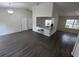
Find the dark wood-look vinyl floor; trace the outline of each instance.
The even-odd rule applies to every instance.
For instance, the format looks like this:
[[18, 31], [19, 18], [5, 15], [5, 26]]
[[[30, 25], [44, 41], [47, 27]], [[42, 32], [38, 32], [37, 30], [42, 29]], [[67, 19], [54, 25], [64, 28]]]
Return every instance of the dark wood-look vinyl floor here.
[[50, 37], [45, 36], [41, 34], [39, 34], [30, 30], [26, 30], [28, 31], [24, 31], [16, 33], [3, 36], [0, 36], [0, 56], [3, 57], [71, 57], [71, 52], [73, 48], [76, 38], [77, 35], [63, 32], [59, 32], [61, 31], [55, 33], [55, 34]]

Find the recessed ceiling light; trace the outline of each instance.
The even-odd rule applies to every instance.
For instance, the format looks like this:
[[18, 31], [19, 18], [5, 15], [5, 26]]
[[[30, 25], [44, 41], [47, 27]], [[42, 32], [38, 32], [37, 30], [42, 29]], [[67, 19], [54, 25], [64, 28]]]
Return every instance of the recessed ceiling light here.
[[9, 15], [10, 14], [13, 14], [15, 12], [12, 10], [8, 10]]

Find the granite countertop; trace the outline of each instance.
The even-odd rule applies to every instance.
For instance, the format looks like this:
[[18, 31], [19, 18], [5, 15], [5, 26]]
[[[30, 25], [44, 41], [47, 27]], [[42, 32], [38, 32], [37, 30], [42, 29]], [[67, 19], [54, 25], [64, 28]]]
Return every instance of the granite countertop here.
[[51, 26], [47, 26], [41, 27], [42, 26], [37, 26], [37, 27], [45, 29], [51, 30]]

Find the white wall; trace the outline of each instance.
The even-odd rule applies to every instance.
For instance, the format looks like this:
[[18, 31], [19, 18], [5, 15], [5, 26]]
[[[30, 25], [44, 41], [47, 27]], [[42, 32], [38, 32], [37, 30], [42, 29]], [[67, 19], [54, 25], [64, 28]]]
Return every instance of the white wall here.
[[[37, 8], [37, 6], [34, 6], [32, 11], [33, 11], [33, 31], [37, 32], [37, 26], [36, 26], [36, 17], [40, 16], [39, 17], [52, 17], [52, 18], [55, 18], [54, 26], [53, 29], [51, 31], [50, 35], [51, 35], [56, 32], [57, 29], [57, 25], [58, 25], [58, 17], [59, 17], [57, 11], [56, 11], [55, 6], [53, 6], [53, 3], [52, 6], [49, 8], [53, 11], [50, 12], [50, 10], [46, 11], [46, 9], [45, 8], [43, 8], [45, 10], [43, 11], [44, 14], [43, 15], [41, 15], [42, 13], [41, 12], [42, 12], [42, 9], [41, 8]], [[39, 11], [38, 9], [40, 9], [40, 13], [39, 13], [40, 15], [38, 15], [37, 11]], [[44, 5], [43, 3], [41, 6]], [[49, 7], [50, 5], [46, 6]], [[46, 13], [48, 13], [48, 14], [46, 15]], [[45, 13], [45, 12], [47, 12]], [[44, 2], [45, 3], [45, 2]], [[46, 5], [46, 4], [45, 5]], [[52, 8], [52, 9], [51, 8]], [[49, 13], [50, 12], [50, 13]], [[51, 14], [50, 14], [51, 13]], [[50, 30], [49, 31], [50, 31]], [[47, 32], [46, 33], [47, 33]]]
[[54, 34], [57, 30], [59, 17], [58, 13], [56, 9], [56, 6], [54, 4], [53, 11], [53, 18], [55, 18], [53, 26], [53, 29], [51, 31], [51, 35]]
[[28, 11], [27, 20], [28, 18], [27, 23], [28, 21], [28, 29], [32, 29], [33, 22], [32, 15], [32, 11]]
[[53, 2], [41, 2], [39, 5], [35, 6], [34, 5], [34, 10], [37, 17], [52, 17], [53, 6]]
[[33, 23], [33, 31], [36, 31], [36, 17], [52, 17], [53, 6], [53, 2], [42, 2], [44, 3], [40, 3], [40, 5], [37, 5], [33, 7], [32, 11]]
[[[30, 18], [32, 17], [31, 12], [24, 9], [12, 9], [14, 10], [14, 14], [11, 15], [7, 13], [7, 10], [9, 9], [0, 9], [0, 35], [10, 34], [11, 33], [18, 32], [22, 30], [26, 30], [32, 27], [31, 26], [29, 23], [29, 21], [30, 23], [32, 19]], [[24, 21], [23, 22], [23, 20], [24, 20]], [[25, 23], [25, 21], [26, 21], [26, 22]], [[29, 25], [30, 25], [30, 26], [29, 27]]]

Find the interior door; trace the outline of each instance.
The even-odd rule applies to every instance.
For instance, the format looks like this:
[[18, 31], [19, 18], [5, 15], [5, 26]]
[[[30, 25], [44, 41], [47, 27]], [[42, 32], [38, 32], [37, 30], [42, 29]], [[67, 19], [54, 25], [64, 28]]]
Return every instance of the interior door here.
[[26, 18], [22, 18], [21, 21], [21, 31], [27, 30], [28, 28], [27, 24], [28, 26], [27, 22], [27, 18], [25, 17]]

